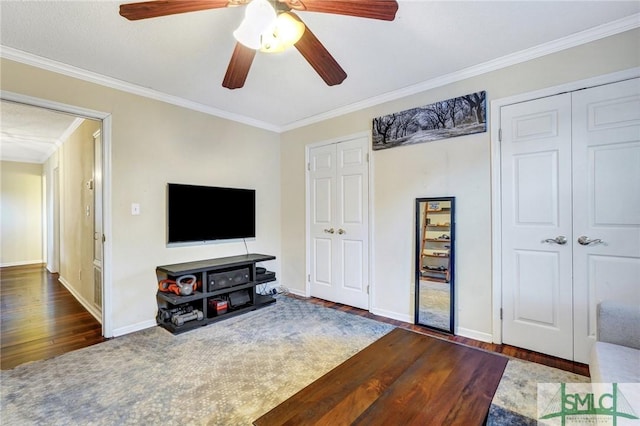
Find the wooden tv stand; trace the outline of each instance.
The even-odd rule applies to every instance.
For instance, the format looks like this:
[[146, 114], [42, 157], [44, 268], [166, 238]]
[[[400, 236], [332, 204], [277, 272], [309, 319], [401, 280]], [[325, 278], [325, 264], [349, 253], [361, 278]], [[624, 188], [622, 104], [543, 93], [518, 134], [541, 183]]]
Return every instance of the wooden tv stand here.
[[[256, 292], [256, 286], [276, 280], [274, 273], [256, 274], [256, 263], [275, 260], [275, 256], [260, 254], [241, 255], [159, 266], [155, 269], [159, 284], [164, 279], [175, 280], [186, 275], [194, 275], [200, 283], [201, 287], [190, 295], [184, 296], [158, 290], [157, 294], [158, 310], [157, 321], [160, 326], [175, 334], [183, 332], [244, 313], [275, 302], [274, 297], [262, 295]], [[227, 302], [226, 313], [216, 308], [216, 303], [223, 303]], [[227, 276], [239, 278], [237, 280], [224, 280]]]

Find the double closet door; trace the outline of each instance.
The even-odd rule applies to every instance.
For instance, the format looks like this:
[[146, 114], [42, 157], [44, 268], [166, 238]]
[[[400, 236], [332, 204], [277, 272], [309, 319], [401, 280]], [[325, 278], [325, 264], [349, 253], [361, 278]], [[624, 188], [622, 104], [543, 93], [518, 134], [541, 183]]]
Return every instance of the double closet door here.
[[369, 309], [368, 285], [369, 281], [368, 206], [368, 166], [367, 157], [368, 137], [361, 137], [341, 142], [312, 148], [309, 151], [308, 177], [309, 210], [309, 272], [310, 292], [312, 296], [364, 309]]
[[589, 351], [595, 339], [597, 302], [610, 299], [640, 304], [640, 79], [625, 81], [502, 107], [500, 115], [501, 129], [502, 302], [504, 343], [584, 363], [588, 362]]

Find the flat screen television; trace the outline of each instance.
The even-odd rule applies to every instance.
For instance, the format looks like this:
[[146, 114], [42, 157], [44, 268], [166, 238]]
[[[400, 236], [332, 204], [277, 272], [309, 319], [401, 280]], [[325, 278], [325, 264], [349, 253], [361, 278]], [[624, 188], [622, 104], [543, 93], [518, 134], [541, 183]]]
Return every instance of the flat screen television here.
[[203, 186], [169, 183], [167, 191], [167, 209], [168, 243], [204, 242], [218, 240], [246, 238], [255, 237], [255, 189], [246, 189]]

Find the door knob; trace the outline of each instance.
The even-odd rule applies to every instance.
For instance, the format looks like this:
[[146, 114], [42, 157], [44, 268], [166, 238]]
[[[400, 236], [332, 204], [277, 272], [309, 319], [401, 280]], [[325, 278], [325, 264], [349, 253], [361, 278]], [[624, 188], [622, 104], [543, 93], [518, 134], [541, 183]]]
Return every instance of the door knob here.
[[333, 228], [329, 228], [331, 229], [324, 229], [324, 232], [327, 233], [333, 234], [335, 232]]
[[342, 229], [339, 229], [338, 231], [338, 235], [339, 234], [341, 235], [346, 233], [346, 231]]
[[577, 241], [580, 244], [584, 246], [586, 246], [592, 244], [603, 244], [604, 242], [600, 239], [591, 239], [591, 240], [586, 236], [580, 236]]
[[561, 245], [563, 245], [567, 243], [567, 241], [566, 237], [561, 235], [562, 236], [557, 236], [556, 238], [552, 239], [551, 238], [540, 241], [543, 243], [553, 243]]

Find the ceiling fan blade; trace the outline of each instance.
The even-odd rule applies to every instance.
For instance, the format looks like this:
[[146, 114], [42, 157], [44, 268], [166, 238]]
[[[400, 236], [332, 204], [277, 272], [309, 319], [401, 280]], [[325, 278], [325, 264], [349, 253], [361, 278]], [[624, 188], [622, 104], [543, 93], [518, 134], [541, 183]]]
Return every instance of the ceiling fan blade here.
[[398, 7], [398, 3], [394, 0], [344, 0], [340, 1], [314, 0], [278, 0], [287, 4], [287, 6], [294, 10], [301, 11], [319, 12], [352, 16], [390, 21], [394, 20]]
[[346, 73], [318, 39], [305, 24], [305, 30], [300, 40], [294, 44], [296, 48], [326, 83], [329, 86], [337, 85], [343, 82], [347, 75]]
[[228, 6], [247, 4], [251, 0], [158, 0], [156, 1], [150, 1], [120, 5], [120, 15], [130, 20], [136, 20], [189, 12], [227, 7]]
[[238, 42], [235, 47], [223, 81], [222, 86], [230, 89], [234, 89], [243, 87], [250, 69], [252, 63], [256, 53], [256, 50], [247, 47]]

